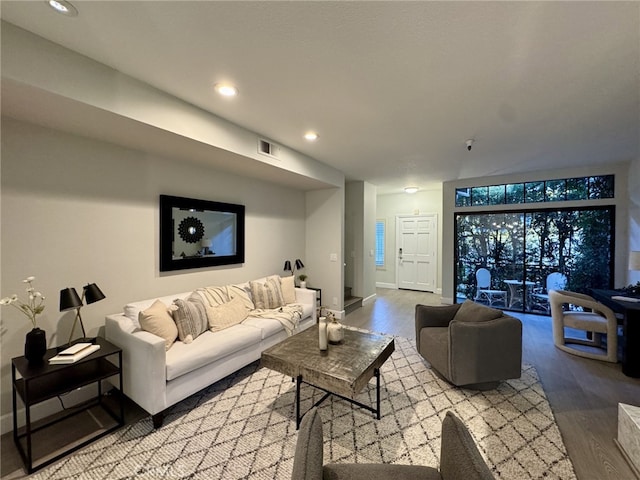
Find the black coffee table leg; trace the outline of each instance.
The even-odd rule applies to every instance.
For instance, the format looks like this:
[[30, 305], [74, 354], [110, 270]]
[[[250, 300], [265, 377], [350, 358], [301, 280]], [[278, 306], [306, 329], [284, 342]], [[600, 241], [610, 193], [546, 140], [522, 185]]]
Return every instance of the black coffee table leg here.
[[377, 367], [374, 371], [374, 374], [376, 378], [376, 411], [378, 421], [381, 417], [380, 408], [380, 371]]

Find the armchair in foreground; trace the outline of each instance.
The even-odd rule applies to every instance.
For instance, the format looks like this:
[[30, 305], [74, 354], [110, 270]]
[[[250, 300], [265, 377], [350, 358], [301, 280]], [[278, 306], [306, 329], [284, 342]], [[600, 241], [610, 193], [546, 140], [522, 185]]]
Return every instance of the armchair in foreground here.
[[323, 432], [322, 419], [316, 407], [304, 415], [298, 435], [293, 468], [292, 480], [370, 480], [382, 478], [394, 479], [439, 480], [494, 480], [492, 473], [482, 457], [470, 433], [458, 417], [450, 411], [447, 412], [442, 424], [439, 472], [435, 467], [414, 465], [350, 463], [339, 464], [337, 463], [323, 464]]

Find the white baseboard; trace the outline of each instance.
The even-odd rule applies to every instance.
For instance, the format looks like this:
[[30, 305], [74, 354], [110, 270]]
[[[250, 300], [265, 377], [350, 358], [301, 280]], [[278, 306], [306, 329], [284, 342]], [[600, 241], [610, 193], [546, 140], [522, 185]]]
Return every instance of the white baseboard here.
[[376, 287], [378, 288], [397, 289], [397, 285], [394, 283], [390, 283], [376, 282]]
[[376, 294], [373, 294], [367, 297], [362, 300], [362, 304], [363, 306], [374, 301], [376, 301], [375, 300], [377, 296]]

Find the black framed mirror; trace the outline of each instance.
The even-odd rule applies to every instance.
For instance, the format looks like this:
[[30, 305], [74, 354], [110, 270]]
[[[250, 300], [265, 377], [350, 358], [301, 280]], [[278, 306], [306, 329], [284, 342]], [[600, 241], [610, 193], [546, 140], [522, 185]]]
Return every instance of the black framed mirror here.
[[245, 205], [233, 204], [165, 195], [160, 195], [160, 271], [167, 271], [244, 263], [245, 233]]

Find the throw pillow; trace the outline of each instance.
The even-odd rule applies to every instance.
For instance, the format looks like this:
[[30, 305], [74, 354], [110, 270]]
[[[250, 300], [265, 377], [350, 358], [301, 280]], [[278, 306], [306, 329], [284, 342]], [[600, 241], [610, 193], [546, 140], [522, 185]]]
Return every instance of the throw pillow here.
[[453, 320], [456, 320], [466, 322], [479, 322], [491, 320], [498, 318], [504, 314], [501, 310], [488, 307], [474, 302], [470, 300], [466, 300], [460, 307], [454, 316]]
[[207, 312], [209, 327], [209, 329], [213, 332], [219, 331], [237, 324], [243, 321], [248, 315], [248, 310], [243, 300], [238, 296], [233, 298], [228, 302], [220, 305], [207, 308]]
[[176, 299], [173, 304], [177, 307], [173, 315], [177, 327], [179, 339], [186, 344], [190, 343], [198, 337], [202, 333], [208, 329], [208, 320], [204, 303], [198, 298], [193, 295], [186, 300]]
[[264, 284], [256, 281], [251, 281], [250, 285], [253, 302], [256, 309], [274, 309], [284, 305], [284, 301], [278, 275], [277, 276], [268, 277]]
[[249, 293], [246, 289], [241, 286], [237, 285], [231, 285], [227, 288], [229, 300], [238, 297], [242, 300], [245, 306], [249, 310], [253, 310], [255, 307]]
[[166, 304], [157, 299], [150, 307], [143, 311], [140, 311], [138, 317], [141, 328], [146, 331], [157, 335], [165, 340], [165, 349], [168, 350], [174, 343], [178, 335], [178, 330]]
[[294, 284], [295, 278], [293, 275], [285, 277], [280, 277], [281, 289], [282, 291], [284, 304], [296, 303], [295, 282]]
[[229, 298], [226, 286], [220, 287], [211, 287], [199, 288], [195, 290], [202, 298], [204, 302], [210, 306], [220, 305], [229, 301]]

